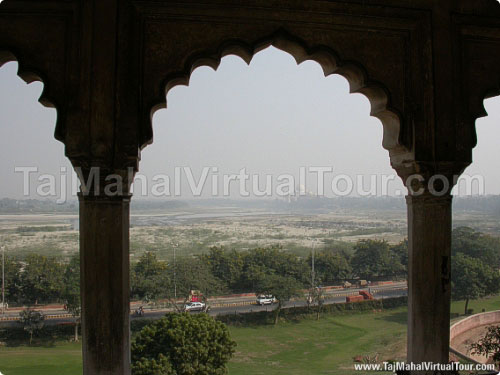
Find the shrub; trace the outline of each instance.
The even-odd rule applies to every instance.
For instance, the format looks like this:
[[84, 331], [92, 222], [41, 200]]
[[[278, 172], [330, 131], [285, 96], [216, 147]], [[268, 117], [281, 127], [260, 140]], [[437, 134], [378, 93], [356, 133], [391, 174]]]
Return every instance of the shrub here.
[[[54, 342], [58, 340], [70, 340], [74, 335], [74, 326], [73, 322], [68, 324], [46, 325], [40, 330], [33, 333], [33, 345], [39, 345], [41, 344], [46, 345], [50, 342]], [[21, 345], [29, 341], [24, 328], [20, 324], [15, 326], [8, 326], [0, 327], [0, 341], [6, 342], [8, 346], [12, 346]], [[79, 326], [79, 334], [81, 334]]]
[[478, 354], [483, 355], [487, 357], [491, 357], [496, 364], [500, 365], [500, 325], [496, 326], [489, 326], [486, 333], [477, 343], [473, 343], [470, 347], [473, 354]]
[[221, 375], [227, 373], [226, 362], [232, 357], [236, 343], [230, 338], [228, 329], [224, 324], [215, 320], [207, 314], [170, 313], [162, 318], [144, 327], [139, 333], [132, 344], [132, 374], [137, 375]]
[[[367, 300], [351, 303], [342, 303], [326, 304], [322, 306], [322, 314], [331, 315], [335, 315], [350, 314], [354, 312], [359, 312], [394, 308], [403, 306], [407, 306], [408, 300], [406, 296], [401, 297], [397, 297], [380, 300]], [[229, 325], [255, 325], [272, 324], [274, 321], [274, 311], [261, 311], [259, 312], [252, 312], [248, 313], [223, 315], [217, 316], [217, 320], [225, 323]], [[281, 314], [281, 319], [286, 320], [293, 321], [310, 316], [314, 314], [307, 306], [302, 306], [298, 307], [291, 307], [283, 308]]]

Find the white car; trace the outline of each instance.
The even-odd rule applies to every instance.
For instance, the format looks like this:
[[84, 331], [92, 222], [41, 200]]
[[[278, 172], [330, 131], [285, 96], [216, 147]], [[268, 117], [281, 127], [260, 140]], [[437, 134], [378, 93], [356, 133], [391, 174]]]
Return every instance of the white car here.
[[276, 298], [271, 295], [261, 295], [257, 297], [257, 304], [259, 305], [263, 305], [272, 304], [276, 302]]
[[185, 311], [203, 311], [205, 308], [205, 303], [199, 302], [190, 302], [185, 305], [184, 308]]

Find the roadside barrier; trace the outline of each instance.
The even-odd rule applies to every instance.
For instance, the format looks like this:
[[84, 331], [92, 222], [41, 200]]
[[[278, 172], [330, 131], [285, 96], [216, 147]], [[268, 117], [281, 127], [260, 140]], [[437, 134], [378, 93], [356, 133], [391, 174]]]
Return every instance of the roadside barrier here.
[[[70, 318], [74, 316], [70, 314], [54, 314], [48, 315], [44, 315], [44, 319], [49, 319]], [[8, 316], [6, 317], [0, 317], [0, 321], [18, 321], [20, 317], [16, 316]]]

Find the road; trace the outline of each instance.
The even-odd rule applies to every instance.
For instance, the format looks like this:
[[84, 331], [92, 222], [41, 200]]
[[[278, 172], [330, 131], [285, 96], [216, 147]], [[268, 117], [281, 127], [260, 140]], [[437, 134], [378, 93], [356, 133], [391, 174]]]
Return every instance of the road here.
[[[209, 313], [212, 316], [274, 310], [278, 305], [273, 305], [259, 306], [255, 304], [255, 297], [243, 297], [239, 298], [226, 299], [223, 304], [219, 299], [211, 307]], [[387, 285], [370, 288], [370, 290], [373, 294], [375, 299], [380, 299], [403, 296], [407, 295], [407, 290], [405, 284], [398, 283], [398, 284]], [[357, 295], [360, 290], [367, 290], [367, 288], [349, 288], [351, 289], [331, 290], [325, 293], [325, 299], [324, 304], [343, 303], [346, 301], [346, 295]], [[64, 311], [55, 311], [45, 312], [46, 317], [45, 324], [50, 325], [69, 323], [75, 321]], [[151, 310], [146, 308], [144, 318], [159, 318], [169, 311], [168, 309], [156, 310]], [[284, 307], [304, 306], [308, 305], [305, 300], [296, 300], [285, 303]], [[16, 321], [10, 320], [6, 321], [0, 321], [0, 326], [8, 326], [17, 325]], [[17, 314], [10, 314], [10, 318], [17, 318]], [[132, 314], [130, 319], [135, 319], [139, 318]]]
[[[276, 304], [272, 305], [261, 306], [255, 305], [237, 306], [217, 307], [211, 308], [210, 315], [216, 316], [217, 315], [222, 315], [263, 311], [270, 311], [276, 309]], [[397, 289], [387, 289], [381, 291], [374, 295], [375, 299], [379, 299], [395, 297], [406, 296], [407, 294], [407, 290]], [[333, 296], [324, 300], [324, 304], [343, 303], [346, 301], [345, 296]], [[296, 301], [291, 301], [285, 304], [284, 307], [307, 306], [306, 300], [298, 300]]]

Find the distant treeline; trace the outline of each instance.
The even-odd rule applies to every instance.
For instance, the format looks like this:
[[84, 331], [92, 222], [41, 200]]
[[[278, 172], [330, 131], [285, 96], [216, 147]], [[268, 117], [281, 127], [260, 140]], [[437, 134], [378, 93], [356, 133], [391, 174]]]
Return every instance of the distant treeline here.
[[[278, 209], [301, 210], [315, 210], [320, 209], [333, 211], [353, 209], [358, 210], [406, 210], [406, 202], [404, 197], [343, 197], [335, 198], [313, 197], [301, 197], [289, 202], [282, 200], [274, 200], [272, 206]], [[472, 211], [496, 215], [500, 215], [500, 195], [487, 195], [489, 196], [466, 197], [454, 197], [453, 202], [453, 210], [458, 211]]]
[[158, 260], [155, 253], [145, 252], [131, 268], [131, 297], [136, 300], [150, 301], [187, 299], [191, 290], [200, 291], [204, 297], [209, 298], [213, 296], [243, 293], [254, 293], [271, 294], [283, 302], [295, 295], [301, 296], [300, 290], [314, 289], [319, 286], [334, 285], [342, 285], [344, 281], [357, 279], [376, 280], [384, 280], [405, 278], [407, 263], [407, 245], [406, 240], [397, 245], [391, 245], [384, 241], [370, 240], [361, 240], [355, 244], [351, 251], [345, 251], [344, 247], [329, 247], [316, 251], [314, 255], [314, 277], [312, 277], [313, 256], [301, 257], [279, 246], [263, 247], [239, 251], [222, 247], [213, 247], [206, 253], [191, 257], [177, 258], [176, 263]]
[[[312, 254], [305, 258], [289, 252], [284, 247], [272, 246], [239, 251], [216, 247], [201, 255], [177, 258], [176, 262], [159, 260], [153, 252], [146, 252], [131, 267], [131, 297], [136, 300], [151, 301], [162, 299], [186, 298], [192, 290], [200, 290], [205, 297], [245, 292], [256, 292], [263, 284], [276, 281], [292, 283], [296, 289], [306, 289], [311, 287]], [[79, 294], [79, 257], [75, 256], [67, 263], [58, 258], [34, 254], [22, 258], [10, 256], [6, 257], [5, 270], [6, 299], [9, 304], [24, 305], [42, 304], [59, 302], [64, 304], [66, 299]], [[340, 245], [317, 250], [314, 257], [315, 275], [314, 286], [340, 284], [345, 280], [362, 279], [374, 280], [396, 278], [404, 278], [406, 272], [407, 254], [407, 246], [405, 241], [397, 245], [391, 245], [384, 241], [362, 240], [355, 244], [353, 250], [347, 251]]]
[[[333, 198], [309, 196], [300, 196], [289, 201], [282, 199], [224, 199], [220, 198], [184, 200], [174, 199], [132, 199], [131, 211], [152, 211], [156, 210], [192, 207], [214, 208], [219, 207], [229, 207], [243, 209], [257, 209], [273, 211], [330, 211], [354, 209], [359, 210], [406, 210], [406, 205], [404, 197], [341, 197]], [[49, 200], [39, 200], [35, 199], [17, 200], [3, 197], [0, 201], [0, 213], [78, 213], [78, 201], [71, 201], [61, 204]], [[453, 209], [460, 211], [472, 211], [500, 215], [500, 195], [491, 195], [475, 197], [455, 197], [453, 201]]]
[[25, 213], [69, 213], [78, 212], [78, 201], [73, 201], [62, 204], [58, 204], [54, 201], [48, 200], [43, 200], [31, 199], [19, 200], [7, 198], [0, 199], [0, 214]]
[[[43, 200], [31, 199], [19, 200], [7, 198], [0, 199], [0, 214], [14, 214], [23, 213], [27, 214], [40, 213], [72, 213], [77, 214], [79, 205], [78, 201], [70, 201], [65, 203], [59, 204], [51, 200]], [[131, 211], [147, 211], [178, 208], [188, 207], [189, 205], [186, 201], [174, 200], [149, 200], [133, 199], [131, 203]]]
[[500, 195], [490, 195], [492, 196], [470, 197], [455, 197], [453, 201], [453, 209], [460, 211], [473, 211], [486, 213], [496, 215], [500, 215]]

